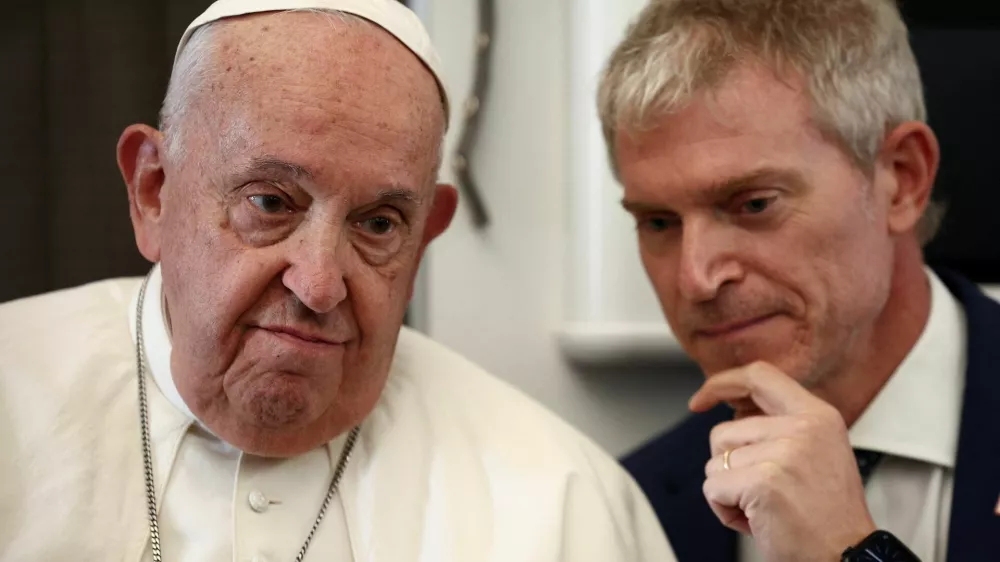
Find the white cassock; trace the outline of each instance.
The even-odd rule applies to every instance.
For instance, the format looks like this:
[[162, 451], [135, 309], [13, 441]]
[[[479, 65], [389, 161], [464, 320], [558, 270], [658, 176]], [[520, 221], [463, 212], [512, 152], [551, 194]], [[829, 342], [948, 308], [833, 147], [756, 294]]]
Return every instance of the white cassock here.
[[[364, 422], [337, 495], [304, 560], [308, 561], [409, 562], [669, 562], [675, 559], [647, 502], [629, 476], [594, 444], [535, 403], [452, 352], [406, 328], [401, 332], [387, 385], [377, 406]], [[142, 561], [150, 558], [138, 409], [135, 345], [130, 326], [141, 279], [111, 280], [0, 305], [0, 558], [4, 561]], [[159, 268], [153, 271], [144, 307], [150, 427], [164, 561], [292, 561], [315, 519], [345, 438], [292, 459], [267, 459], [240, 452], [214, 436], [192, 416], [177, 393], [169, 371], [170, 341], [162, 312]]]

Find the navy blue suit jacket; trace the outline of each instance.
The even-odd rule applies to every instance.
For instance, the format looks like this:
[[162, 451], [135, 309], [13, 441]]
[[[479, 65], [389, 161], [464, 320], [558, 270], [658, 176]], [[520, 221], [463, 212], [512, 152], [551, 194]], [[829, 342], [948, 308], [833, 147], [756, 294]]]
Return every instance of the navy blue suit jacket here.
[[[995, 512], [1000, 496], [1000, 304], [986, 297], [977, 286], [961, 276], [945, 271], [936, 272], [964, 307], [967, 323], [967, 367], [954, 480], [954, 490], [948, 544], [948, 560], [952, 562], [976, 562], [1000, 559], [1000, 517]], [[711, 511], [702, 493], [705, 465], [710, 458], [709, 432], [716, 424], [732, 418], [732, 412], [724, 405], [705, 413], [691, 416], [675, 428], [651, 441], [624, 459], [623, 463], [647, 495], [671, 543], [680, 562], [733, 562], [737, 556], [737, 534], [724, 527]]]

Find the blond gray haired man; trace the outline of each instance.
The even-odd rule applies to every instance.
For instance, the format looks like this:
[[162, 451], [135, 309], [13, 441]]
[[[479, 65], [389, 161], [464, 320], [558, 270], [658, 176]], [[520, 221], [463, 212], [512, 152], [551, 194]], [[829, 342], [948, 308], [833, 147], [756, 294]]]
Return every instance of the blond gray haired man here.
[[1000, 491], [1000, 377], [996, 376], [1000, 307], [961, 276], [925, 267], [921, 245], [932, 236], [941, 214], [930, 198], [940, 151], [926, 118], [920, 77], [897, 6], [892, 0], [651, 0], [612, 55], [601, 85], [599, 105], [611, 159], [624, 189], [623, 205], [635, 217], [642, 260], [674, 334], [708, 378], [689, 404], [697, 414], [624, 460], [651, 500], [680, 560], [705, 562], [875, 560], [987, 560], [1000, 553], [1000, 519], [994, 511]]
[[554, 562], [660, 561], [674, 559], [648, 504], [630, 476], [597, 447], [525, 397], [434, 342], [400, 327], [421, 255], [429, 242], [446, 229], [457, 204], [454, 188], [436, 183], [448, 108], [436, 55], [417, 17], [395, 0], [220, 0], [194, 22], [182, 40], [159, 129], [133, 124], [122, 135], [117, 149], [139, 250], [155, 265], [146, 279], [111, 280], [0, 305], [0, 559], [6, 561], [163, 561]]

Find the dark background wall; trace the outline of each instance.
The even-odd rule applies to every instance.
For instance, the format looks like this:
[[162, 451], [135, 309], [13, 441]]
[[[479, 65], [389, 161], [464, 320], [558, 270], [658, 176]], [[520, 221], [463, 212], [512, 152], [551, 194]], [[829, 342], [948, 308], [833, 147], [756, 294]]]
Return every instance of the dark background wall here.
[[116, 165], [115, 148], [119, 134], [131, 122], [155, 123], [178, 39], [188, 23], [211, 2], [207, 0], [147, 0], [128, 2], [113, 0], [7, 0], [0, 26], [0, 177], [3, 203], [0, 219], [0, 301], [108, 277], [141, 274], [149, 267], [137, 252], [129, 220], [126, 192]]
[[923, 75], [930, 123], [938, 135], [942, 149], [942, 163], [935, 189], [936, 196], [947, 204], [948, 210], [939, 235], [926, 249], [928, 262], [958, 269], [982, 283], [1000, 283], [1000, 183], [996, 169], [1000, 161], [1000, 137], [996, 134], [1000, 127], [1000, 21], [994, 3], [973, 1], [903, 0], [902, 7], [911, 30], [911, 40]]

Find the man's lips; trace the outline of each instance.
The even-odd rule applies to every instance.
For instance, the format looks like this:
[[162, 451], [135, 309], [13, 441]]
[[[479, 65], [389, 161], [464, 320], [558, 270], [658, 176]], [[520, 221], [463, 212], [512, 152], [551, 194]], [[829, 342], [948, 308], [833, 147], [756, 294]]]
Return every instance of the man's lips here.
[[696, 330], [696, 335], [712, 338], [722, 337], [734, 334], [740, 331], [758, 325], [778, 315], [773, 313], [745, 320], [723, 323]]
[[272, 325], [260, 326], [259, 328], [273, 333], [277, 335], [294, 338], [308, 343], [330, 345], [341, 345], [346, 342], [319, 333], [287, 326]]

